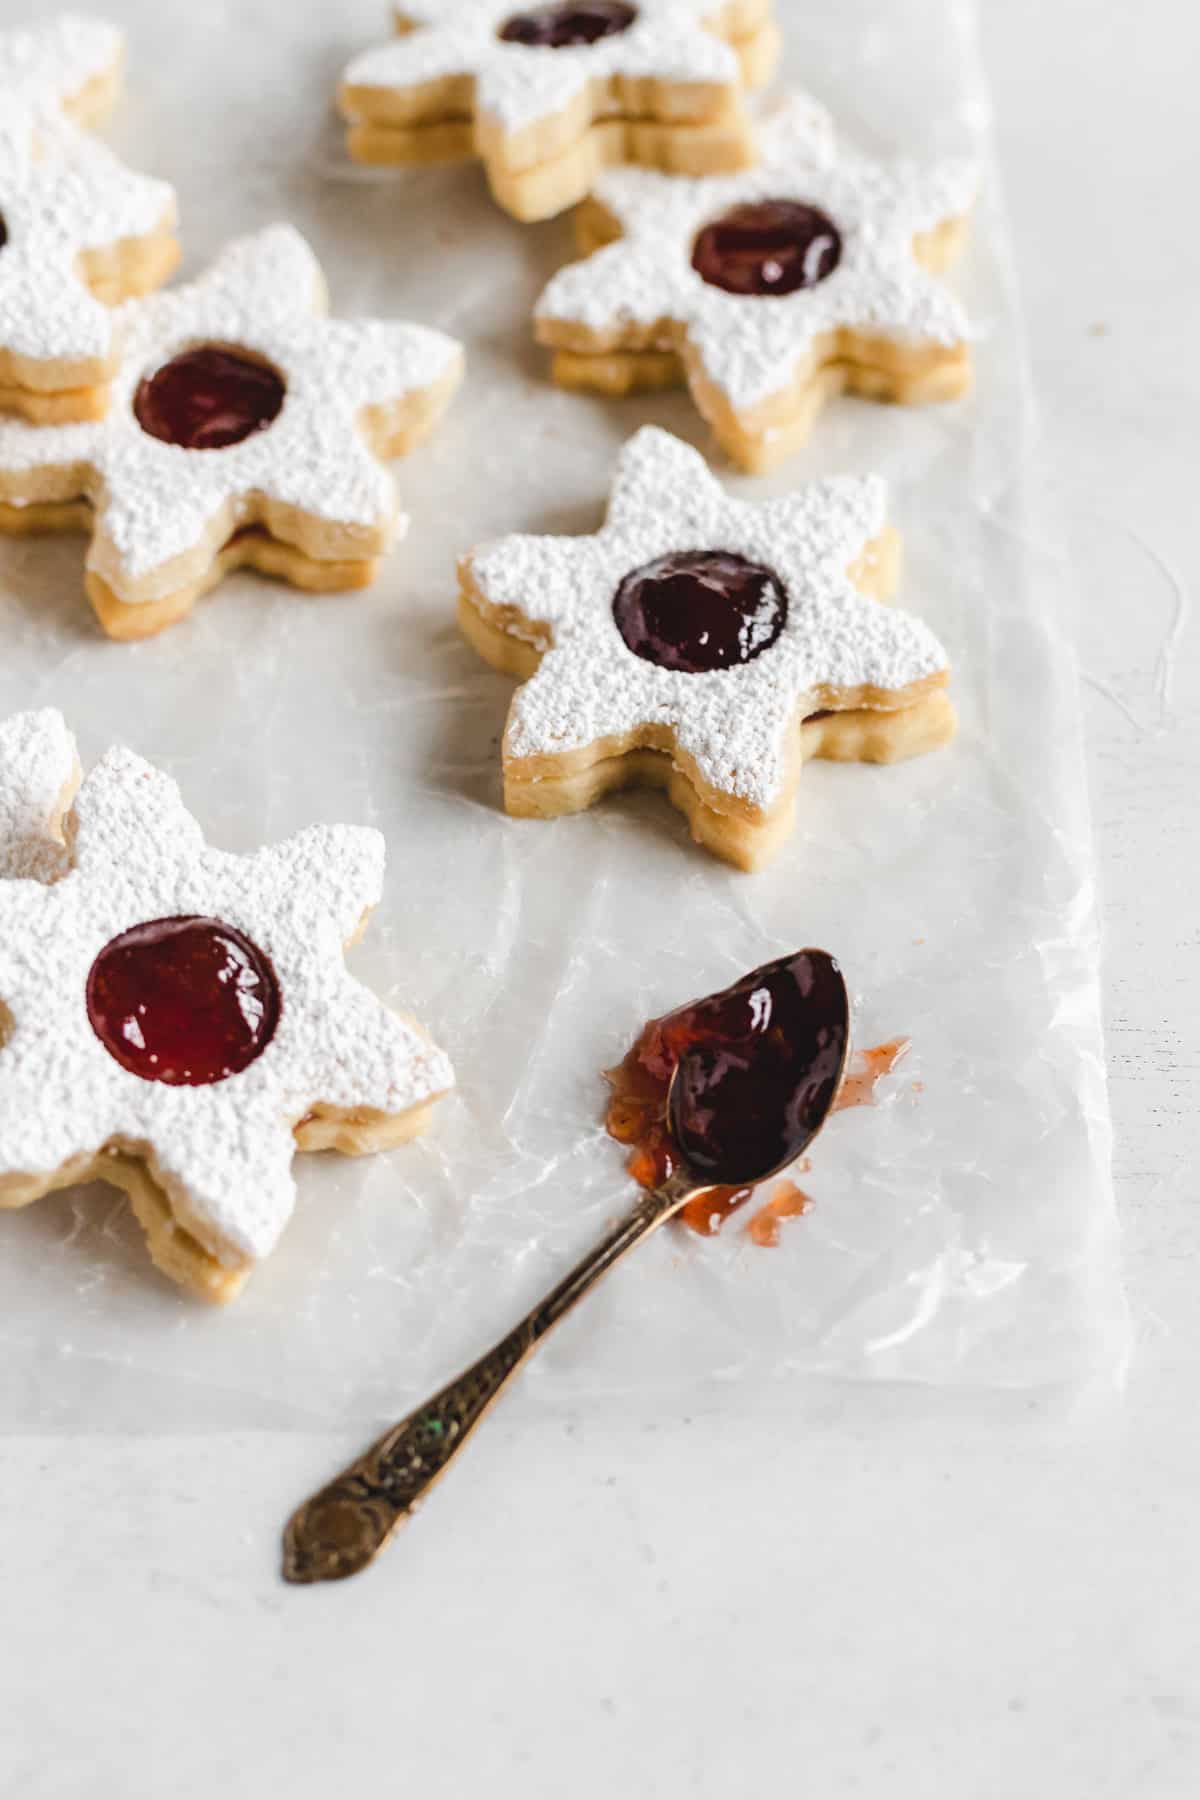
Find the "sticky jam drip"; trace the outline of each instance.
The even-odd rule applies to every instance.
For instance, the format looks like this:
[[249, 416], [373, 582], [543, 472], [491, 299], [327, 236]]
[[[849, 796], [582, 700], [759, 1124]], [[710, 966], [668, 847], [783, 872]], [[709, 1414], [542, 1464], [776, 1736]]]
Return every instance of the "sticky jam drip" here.
[[566, 0], [566, 3], [543, 6], [514, 14], [501, 27], [498, 34], [503, 41], [536, 47], [555, 49], [589, 45], [628, 30], [638, 17], [636, 8], [619, 0]]
[[272, 1041], [279, 1019], [282, 999], [271, 960], [240, 930], [215, 918], [182, 916], [149, 921], [120, 934], [100, 952], [89, 973], [86, 995], [89, 1020], [100, 1042], [122, 1067], [145, 1080], [176, 1086], [202, 1086], [221, 1082], [252, 1064]]
[[759, 297], [783, 296], [816, 286], [834, 272], [842, 257], [842, 238], [835, 224], [820, 208], [784, 198], [736, 205], [702, 229], [693, 246], [692, 266], [705, 282], [732, 294]]
[[613, 600], [613, 615], [624, 642], [635, 655], [662, 667], [689, 673], [702, 673], [748, 663], [774, 646], [787, 620], [788, 596], [781, 579], [772, 569], [729, 551], [695, 550], [671, 553], [633, 571], [623, 579]]
[[287, 392], [282, 376], [270, 365], [238, 351], [216, 345], [205, 345], [178, 354], [141, 381], [134, 397], [134, 413], [142, 429], [161, 441], [194, 450], [216, 450], [230, 447], [268, 428], [279, 415]]
[[[764, 987], [777, 994], [789, 985], [788, 966], [795, 958], [762, 969], [727, 991], [648, 1022], [620, 1066], [606, 1073], [612, 1090], [605, 1123], [610, 1136], [631, 1149], [626, 1167], [641, 1186], [658, 1187], [678, 1168], [681, 1159], [667, 1123], [667, 1095], [677, 1061], [695, 1045], [720, 1040], [725, 1002], [737, 1013]], [[851, 1055], [829, 1111], [872, 1104], [878, 1084], [893, 1071], [910, 1046], [909, 1039], [900, 1039]], [[700, 1236], [713, 1236], [756, 1195], [758, 1183], [716, 1186], [701, 1193], [678, 1215], [681, 1223]], [[752, 1215], [746, 1230], [752, 1242], [763, 1248], [778, 1246], [784, 1221], [802, 1216], [813, 1202], [791, 1179], [774, 1182], [767, 1200]], [[806, 1157], [792, 1166], [795, 1174], [806, 1175], [812, 1166]]]

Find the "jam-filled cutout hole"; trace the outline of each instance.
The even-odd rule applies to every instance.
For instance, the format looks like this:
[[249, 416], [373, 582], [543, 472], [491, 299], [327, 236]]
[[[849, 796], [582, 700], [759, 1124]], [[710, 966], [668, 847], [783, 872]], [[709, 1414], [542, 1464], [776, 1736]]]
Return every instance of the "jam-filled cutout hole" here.
[[2, 211], [0, 211], [0, 250], [2, 250], [8, 241], [8, 231], [6, 222]]
[[211, 917], [188, 915], [156, 919], [133, 927], [110, 941], [96, 958], [88, 975], [86, 998], [89, 1021], [100, 1043], [123, 1068], [142, 1079], [172, 1086], [202, 1086], [218, 1083], [244, 1070], [262, 1054], [275, 1034], [282, 1006], [278, 980], [269, 957], [235, 926]]
[[692, 266], [706, 283], [738, 296], [781, 297], [818, 285], [833, 273], [842, 259], [843, 241], [835, 222], [817, 206], [789, 199], [768, 199], [736, 205], [701, 229], [693, 245]]
[[633, 571], [621, 582], [613, 601], [614, 618], [625, 644], [636, 656], [668, 669], [690, 673], [703, 673], [746, 664], [770, 649], [782, 633], [788, 614], [788, 594], [780, 577], [769, 567], [730, 551], [696, 550], [671, 553]]
[[235, 445], [270, 427], [281, 411], [287, 393], [284, 378], [267, 360], [235, 347], [207, 343], [178, 353], [141, 381], [134, 396], [134, 413], [143, 430], [160, 441], [193, 450], [218, 450]]
[[630, 29], [637, 17], [637, 9], [623, 0], [562, 0], [562, 3], [536, 7], [511, 15], [499, 29], [498, 35], [502, 41], [533, 47], [556, 49], [591, 45], [605, 38], [621, 34]]

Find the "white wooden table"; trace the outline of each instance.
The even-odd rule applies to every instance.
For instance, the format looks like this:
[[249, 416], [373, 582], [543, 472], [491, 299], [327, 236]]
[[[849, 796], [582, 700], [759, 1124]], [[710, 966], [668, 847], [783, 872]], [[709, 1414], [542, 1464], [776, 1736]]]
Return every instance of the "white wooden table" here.
[[0, 1793], [15, 1800], [243, 1800], [274, 1792], [561, 1796], [852, 1796], [1161, 1800], [1200, 1792], [1200, 1451], [1196, 1426], [1200, 940], [1195, 889], [1200, 808], [1200, 637], [1185, 625], [1183, 594], [1197, 573], [1200, 246], [1195, 74], [1200, 65], [1200, 12], [1179, 0], [1118, 7], [1089, 0], [1007, 0], [989, 7], [986, 34], [1044, 422], [1043, 464], [1080, 569], [1092, 772], [1108, 934], [1107, 998], [1119, 1187], [1138, 1346], [1126, 1393], [1073, 1406], [811, 1389], [783, 1438], [756, 1424], [677, 1422], [652, 1430], [534, 1421], [518, 1393], [476, 1447], [471, 1481], [450, 1482], [421, 1522], [420, 1556], [395, 1555], [369, 1582], [295, 1596], [272, 1581], [262, 1547], [313, 1474], [355, 1445], [301, 1437], [1, 1443]]

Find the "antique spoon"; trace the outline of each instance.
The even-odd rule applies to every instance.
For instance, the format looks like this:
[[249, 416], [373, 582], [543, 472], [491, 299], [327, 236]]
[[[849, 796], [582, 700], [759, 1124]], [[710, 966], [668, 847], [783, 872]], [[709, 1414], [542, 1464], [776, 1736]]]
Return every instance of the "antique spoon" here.
[[[850, 1003], [838, 964], [824, 951], [806, 950], [764, 967], [704, 1005], [714, 1007], [735, 997], [746, 1030], [737, 1038], [702, 1041], [680, 1055], [670, 1080], [666, 1115], [679, 1166], [661, 1186], [644, 1194], [629, 1214], [500, 1343], [390, 1430], [292, 1515], [284, 1531], [283, 1578], [298, 1585], [343, 1578], [364, 1569], [390, 1541], [542, 1339], [620, 1259], [700, 1194], [716, 1186], [751, 1186], [769, 1178], [797, 1158], [824, 1124], [841, 1085], [850, 1046]], [[771, 985], [786, 971], [790, 1009], [778, 1004]]]

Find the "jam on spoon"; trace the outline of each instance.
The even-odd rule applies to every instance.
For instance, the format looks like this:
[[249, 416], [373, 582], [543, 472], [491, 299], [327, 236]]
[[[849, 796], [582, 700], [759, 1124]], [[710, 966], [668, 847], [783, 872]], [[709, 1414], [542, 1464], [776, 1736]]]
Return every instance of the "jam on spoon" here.
[[304, 1584], [347, 1577], [365, 1568], [388, 1543], [540, 1341], [624, 1255], [696, 1197], [718, 1185], [748, 1186], [765, 1179], [800, 1155], [820, 1128], [836, 1098], [850, 1042], [849, 998], [837, 962], [825, 952], [808, 949], [759, 969], [733, 986], [661, 1022], [662, 1069], [670, 1061], [665, 1114], [674, 1169], [492, 1350], [388, 1432], [295, 1511], [284, 1530], [283, 1574], [289, 1582]]

